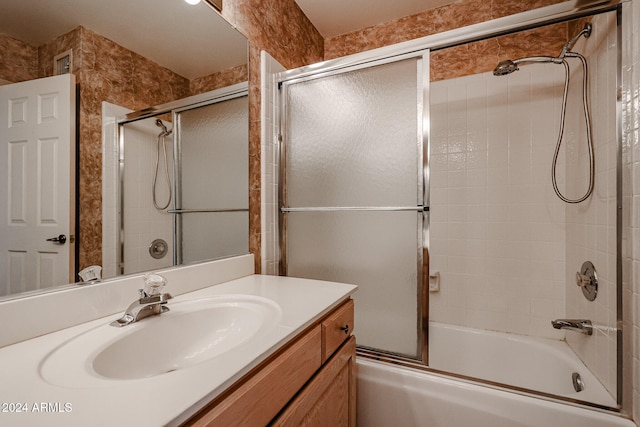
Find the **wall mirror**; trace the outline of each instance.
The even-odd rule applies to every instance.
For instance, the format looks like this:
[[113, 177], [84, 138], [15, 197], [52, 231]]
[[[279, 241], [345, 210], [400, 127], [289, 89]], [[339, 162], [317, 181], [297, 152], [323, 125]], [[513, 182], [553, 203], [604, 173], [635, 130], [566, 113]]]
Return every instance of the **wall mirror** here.
[[[2, 1], [0, 19], [0, 94], [4, 94], [5, 115], [15, 118], [17, 112], [27, 111], [14, 100], [26, 98], [7, 89], [23, 83], [38, 82], [57, 75], [71, 79], [71, 103], [75, 105], [75, 124], [70, 127], [77, 147], [71, 149], [71, 165], [78, 169], [71, 174], [69, 201], [52, 196], [57, 194], [38, 184], [53, 173], [36, 175], [36, 185], [42, 200], [22, 212], [41, 219], [42, 202], [45, 198], [54, 205], [68, 205], [70, 212], [67, 229], [59, 232], [52, 227], [46, 229], [44, 237], [55, 239], [64, 234], [64, 244], [60, 240], [47, 242], [50, 248], [39, 251], [34, 264], [19, 251], [2, 248], [0, 267], [0, 300], [19, 297], [29, 293], [62, 289], [78, 280], [77, 272], [92, 265], [103, 266], [103, 234], [117, 231], [103, 228], [103, 117], [105, 105], [114, 105], [130, 111], [136, 111], [181, 100], [235, 85], [248, 80], [248, 42], [205, 1], [192, 6], [181, 0], [117, 0], [106, 2], [95, 0], [52, 0], [34, 5], [18, 0]], [[50, 112], [55, 117], [61, 104], [46, 97], [50, 91], [36, 93], [37, 114]], [[70, 253], [61, 278], [54, 279], [51, 272], [55, 270], [53, 253], [64, 246]], [[7, 213], [2, 221], [8, 223], [15, 212], [11, 206], [19, 197], [9, 191], [0, 202], [0, 209]], [[18, 150], [9, 151], [11, 135], [1, 128], [1, 149], [13, 159], [21, 159]], [[37, 138], [36, 144], [55, 159], [55, 144], [42, 144], [48, 138]], [[175, 124], [176, 113], [160, 118], [170, 130]], [[67, 170], [63, 162], [53, 161], [50, 170]], [[9, 174], [5, 164], [3, 186], [16, 177]], [[37, 272], [33, 278], [20, 279], [23, 272]], [[159, 128], [153, 122], [153, 148]], [[8, 286], [12, 280], [18, 285]]]

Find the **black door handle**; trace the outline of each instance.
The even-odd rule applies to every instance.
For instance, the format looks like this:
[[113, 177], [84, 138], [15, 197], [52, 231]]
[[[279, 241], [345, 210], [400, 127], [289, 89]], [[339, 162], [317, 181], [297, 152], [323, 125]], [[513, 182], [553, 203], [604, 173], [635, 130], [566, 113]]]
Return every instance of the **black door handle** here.
[[66, 242], [67, 238], [64, 234], [60, 234], [59, 236], [47, 239], [45, 240], [48, 241], [49, 241], [62, 245]]

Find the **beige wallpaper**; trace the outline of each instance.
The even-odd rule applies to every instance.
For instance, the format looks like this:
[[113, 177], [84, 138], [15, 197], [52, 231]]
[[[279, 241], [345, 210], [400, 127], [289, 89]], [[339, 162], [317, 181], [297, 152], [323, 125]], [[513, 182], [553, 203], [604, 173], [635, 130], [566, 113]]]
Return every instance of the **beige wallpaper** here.
[[191, 81], [143, 57], [84, 27], [79, 27], [38, 48], [41, 78], [53, 74], [53, 57], [59, 53], [73, 48], [73, 69], [79, 89], [79, 218], [80, 226], [79, 235], [80, 269], [90, 265], [102, 263], [101, 252], [102, 235], [101, 164], [101, 102], [106, 101], [134, 110], [164, 103], [247, 80], [247, 67], [242, 66]]
[[249, 148], [250, 162], [250, 199], [249, 203], [250, 217], [250, 251], [254, 254], [256, 271], [261, 271], [261, 234], [260, 213], [261, 193], [260, 172], [260, 51], [265, 50], [287, 68], [293, 68], [321, 61], [323, 57], [323, 39], [293, 0], [275, 0], [267, 2], [256, 0], [224, 0], [222, 16], [248, 38], [250, 47], [249, 51], [250, 125], [249, 132], [250, 144]]
[[329, 59], [418, 38], [469, 25], [561, 2], [565, 0], [534, 0], [530, 1], [510, 0], [458, 0], [447, 5], [349, 33], [326, 39], [324, 45], [325, 59]]
[[79, 93], [79, 223], [79, 269], [90, 265], [101, 265], [102, 222], [101, 217], [102, 208], [101, 193], [102, 183], [101, 104], [103, 100], [135, 110], [189, 96], [189, 84], [188, 80], [107, 39], [84, 27], [79, 27], [39, 47], [40, 78], [53, 75], [53, 57], [59, 53], [73, 49], [73, 72], [76, 76]]
[[238, 66], [207, 76], [196, 78], [190, 81], [189, 86], [191, 95], [202, 93], [229, 86], [241, 82], [247, 81], [248, 75], [248, 64]]
[[37, 78], [38, 72], [38, 52], [37, 48], [30, 45], [19, 40], [0, 34], [0, 80], [15, 83]]

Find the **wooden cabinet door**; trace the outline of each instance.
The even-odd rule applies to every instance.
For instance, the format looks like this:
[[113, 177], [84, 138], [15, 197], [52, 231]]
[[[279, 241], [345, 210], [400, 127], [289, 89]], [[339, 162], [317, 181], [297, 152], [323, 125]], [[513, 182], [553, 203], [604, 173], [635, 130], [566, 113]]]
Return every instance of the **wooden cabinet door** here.
[[340, 349], [323, 367], [318, 373], [293, 401], [283, 411], [273, 423], [274, 426], [355, 427], [356, 423], [355, 407], [356, 403], [355, 388], [356, 375], [355, 368], [355, 338], [351, 337]]

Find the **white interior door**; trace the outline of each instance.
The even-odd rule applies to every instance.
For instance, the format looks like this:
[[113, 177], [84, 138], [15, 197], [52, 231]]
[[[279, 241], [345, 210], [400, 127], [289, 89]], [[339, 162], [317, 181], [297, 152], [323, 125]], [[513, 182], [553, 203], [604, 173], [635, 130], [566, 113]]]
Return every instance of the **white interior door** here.
[[[0, 86], [0, 295], [34, 290], [74, 281], [74, 246], [73, 239], [75, 204], [75, 78], [68, 74], [8, 85]], [[47, 241], [65, 235], [66, 241]]]

